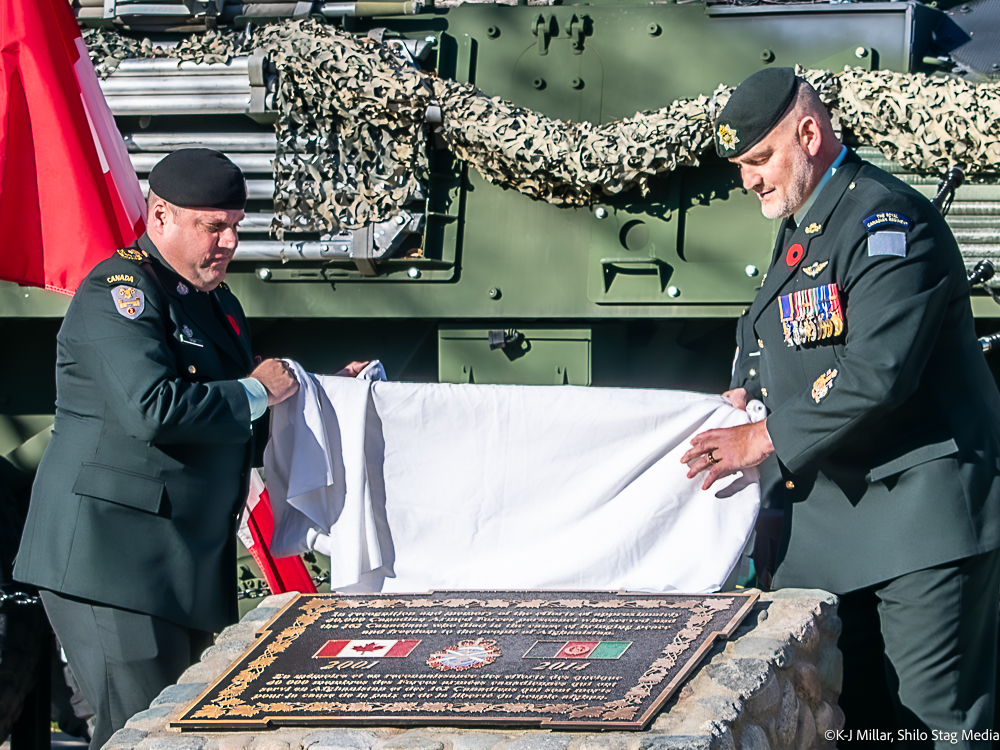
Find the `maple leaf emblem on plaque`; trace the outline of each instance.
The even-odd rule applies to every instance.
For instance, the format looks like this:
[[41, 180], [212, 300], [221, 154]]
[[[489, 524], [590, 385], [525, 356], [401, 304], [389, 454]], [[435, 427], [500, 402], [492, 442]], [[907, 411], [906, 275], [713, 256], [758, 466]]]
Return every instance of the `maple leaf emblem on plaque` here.
[[361, 653], [370, 653], [368, 652], [383, 650], [384, 646], [374, 643], [366, 643], [368, 644], [353, 647], [352, 650]]

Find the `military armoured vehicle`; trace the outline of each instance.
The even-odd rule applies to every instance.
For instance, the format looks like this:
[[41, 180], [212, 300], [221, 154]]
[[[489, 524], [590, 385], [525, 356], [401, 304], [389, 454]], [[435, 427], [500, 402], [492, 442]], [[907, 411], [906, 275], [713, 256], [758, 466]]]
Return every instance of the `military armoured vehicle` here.
[[[392, 379], [451, 382], [633, 386], [721, 392], [728, 383], [736, 317], [750, 303], [767, 267], [777, 224], [761, 217], [757, 199], [741, 188], [736, 170], [709, 149], [711, 115], [729, 87], [764, 66], [791, 65], [836, 74], [819, 80], [838, 85], [844, 137], [865, 156], [931, 195], [951, 162], [963, 164], [971, 178], [957, 191], [949, 218], [970, 264], [1000, 251], [997, 127], [987, 115], [1000, 77], [1000, 14], [993, 0], [914, 2], [627, 0], [484, 2], [397, 0], [72, 0], [140, 182], [165, 152], [198, 144], [225, 151], [246, 172], [251, 199], [228, 280], [251, 318], [256, 354], [293, 357], [314, 372], [331, 372], [350, 359], [380, 359]], [[0, 445], [7, 488], [24, 500], [54, 413], [54, 338], [69, 299], [50, 292], [0, 282], [0, 318], [7, 333], [7, 365], [0, 374]], [[973, 301], [984, 332], [995, 331], [998, 309], [982, 291]], [[356, 39], [360, 64], [328, 50]]]

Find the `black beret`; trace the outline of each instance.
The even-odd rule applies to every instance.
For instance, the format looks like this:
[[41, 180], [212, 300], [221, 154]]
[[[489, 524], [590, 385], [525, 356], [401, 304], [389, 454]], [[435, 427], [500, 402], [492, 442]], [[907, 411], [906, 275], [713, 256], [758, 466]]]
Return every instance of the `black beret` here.
[[794, 69], [789, 67], [764, 68], [744, 80], [734, 92], [715, 122], [715, 137], [717, 154], [725, 158], [737, 157], [751, 148], [763, 139], [780, 121], [794, 101], [800, 80], [795, 74]]
[[179, 207], [236, 210], [244, 209], [247, 198], [247, 186], [242, 171], [230, 159], [220, 152], [203, 148], [187, 148], [172, 152], [159, 161], [150, 172], [148, 178], [150, 190], [163, 199]]

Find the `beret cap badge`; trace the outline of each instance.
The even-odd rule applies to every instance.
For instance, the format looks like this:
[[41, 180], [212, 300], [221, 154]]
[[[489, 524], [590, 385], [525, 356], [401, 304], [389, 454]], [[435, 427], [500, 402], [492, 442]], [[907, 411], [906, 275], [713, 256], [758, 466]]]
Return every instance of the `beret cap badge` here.
[[737, 158], [741, 156], [767, 136], [794, 104], [800, 80], [792, 67], [762, 69], [751, 75], [735, 89], [716, 120], [717, 125], [715, 142], [717, 154], [724, 158]]
[[724, 123], [719, 126], [717, 135], [720, 146], [727, 151], [735, 151], [740, 141], [738, 135], [738, 131], [729, 124]]

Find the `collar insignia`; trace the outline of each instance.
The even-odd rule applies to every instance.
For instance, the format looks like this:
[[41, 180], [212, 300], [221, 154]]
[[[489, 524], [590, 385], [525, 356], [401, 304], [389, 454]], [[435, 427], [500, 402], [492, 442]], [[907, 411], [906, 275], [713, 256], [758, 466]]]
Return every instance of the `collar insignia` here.
[[827, 396], [833, 385], [834, 378], [839, 374], [837, 369], [829, 369], [814, 382], [812, 389], [812, 398], [818, 405], [822, 399]]
[[726, 151], [735, 151], [741, 139], [739, 138], [737, 129], [732, 127], [728, 124], [723, 124], [718, 127], [717, 137], [719, 142]]
[[182, 282], [178, 282], [176, 289], [177, 293], [181, 295], [187, 295], [190, 289]]
[[814, 278], [825, 269], [829, 262], [827, 261], [814, 263], [802, 269], [803, 272], [810, 277]]
[[809, 225], [804, 229], [805, 233], [811, 235], [819, 232], [822, 228], [820, 224], [814, 222]]

